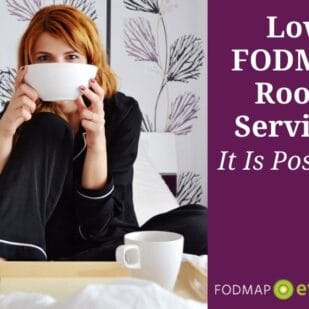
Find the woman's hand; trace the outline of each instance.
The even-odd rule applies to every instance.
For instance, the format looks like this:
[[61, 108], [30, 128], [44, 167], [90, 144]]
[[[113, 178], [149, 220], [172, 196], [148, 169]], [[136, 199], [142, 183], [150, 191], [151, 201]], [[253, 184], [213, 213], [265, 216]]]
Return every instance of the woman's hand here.
[[86, 88], [85, 86], [81, 86], [80, 89], [81, 93], [89, 99], [91, 103], [90, 107], [86, 107], [81, 97], [76, 101], [80, 115], [81, 124], [85, 129], [87, 134], [86, 136], [87, 150], [84, 162], [81, 183], [84, 188], [89, 189], [101, 189], [106, 185], [107, 179], [107, 162], [106, 145], [104, 112], [103, 107], [104, 91], [94, 79], [90, 79], [90, 83], [91, 89]]
[[81, 97], [79, 97], [76, 101], [80, 115], [81, 124], [84, 128], [86, 130], [87, 136], [86, 135], [87, 148], [91, 150], [101, 151], [105, 151], [105, 123], [103, 105], [104, 95], [104, 91], [95, 79], [91, 79], [90, 82], [91, 90], [84, 86], [81, 86], [80, 89], [81, 93], [87, 97], [91, 103], [90, 107], [86, 107]]
[[24, 122], [30, 120], [36, 108], [36, 103], [35, 103], [38, 98], [38, 93], [34, 89], [23, 82], [25, 74], [27, 70], [27, 67], [22, 67], [19, 71], [16, 78], [15, 85], [15, 92], [12, 97], [10, 102], [3, 116], [0, 121], [0, 134], [4, 137], [9, 138], [13, 138], [14, 135], [19, 126]]

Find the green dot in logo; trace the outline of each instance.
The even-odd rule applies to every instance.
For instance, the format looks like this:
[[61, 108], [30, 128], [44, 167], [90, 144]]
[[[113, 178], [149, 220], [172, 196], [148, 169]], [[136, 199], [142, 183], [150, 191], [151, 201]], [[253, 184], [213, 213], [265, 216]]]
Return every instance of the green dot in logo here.
[[283, 279], [279, 280], [273, 285], [273, 292], [276, 297], [281, 300], [286, 300], [293, 296], [294, 291], [294, 287], [292, 283], [289, 280]]

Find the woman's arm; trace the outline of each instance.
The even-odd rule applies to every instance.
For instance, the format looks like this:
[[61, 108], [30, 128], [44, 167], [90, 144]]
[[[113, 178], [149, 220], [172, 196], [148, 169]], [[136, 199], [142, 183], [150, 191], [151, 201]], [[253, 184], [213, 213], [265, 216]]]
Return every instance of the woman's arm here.
[[1, 174], [7, 162], [13, 147], [13, 141], [15, 133], [18, 128], [22, 123], [31, 119], [32, 115], [36, 108], [36, 104], [35, 101], [37, 100], [38, 96], [37, 92], [29, 86], [23, 83], [24, 76], [27, 70], [25, 66], [19, 70], [16, 78], [15, 85], [15, 92], [12, 97], [11, 101], [3, 114], [2, 118], [0, 120], [0, 174]]
[[87, 150], [84, 163], [81, 184], [83, 188], [90, 189], [94, 189], [94, 190], [103, 188], [106, 184], [107, 180], [107, 160], [106, 147], [105, 136], [102, 136], [101, 141], [101, 147], [95, 148], [87, 147]]
[[118, 93], [115, 97], [107, 102], [108, 110], [106, 115], [107, 129], [106, 133], [108, 164], [108, 177], [106, 185], [102, 189], [96, 190], [88, 190], [77, 184], [77, 188], [75, 198], [75, 203], [77, 211], [77, 216], [79, 224], [79, 232], [82, 238], [94, 241], [99, 241], [103, 239], [108, 235], [108, 237], [117, 236], [120, 230], [125, 229], [129, 231], [130, 227], [137, 226], [133, 205], [132, 194], [132, 188], [133, 166], [137, 153], [142, 116], [138, 104], [134, 99]]
[[9, 137], [2, 134], [1, 125], [1, 119], [0, 121], [0, 174], [1, 174], [3, 170], [10, 155], [12, 149], [13, 141], [13, 137]]
[[104, 97], [104, 91], [93, 78], [90, 82], [91, 89], [86, 88], [85, 86], [81, 86], [80, 89], [81, 93], [87, 97], [91, 103], [90, 107], [86, 107], [81, 97], [76, 102], [80, 113], [81, 125], [86, 129], [86, 138], [87, 150], [83, 168], [81, 183], [82, 187], [86, 189], [96, 190], [104, 188], [107, 181], [107, 160], [106, 149], [105, 126], [103, 103]]

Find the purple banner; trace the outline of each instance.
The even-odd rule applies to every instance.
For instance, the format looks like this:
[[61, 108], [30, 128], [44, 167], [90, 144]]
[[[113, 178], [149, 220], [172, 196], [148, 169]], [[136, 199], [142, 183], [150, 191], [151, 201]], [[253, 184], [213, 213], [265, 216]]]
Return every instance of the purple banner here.
[[309, 89], [309, 2], [305, 0], [286, 1], [262, 0], [257, 1], [239, 0], [232, 1], [210, 0], [208, 10], [209, 29], [208, 48], [209, 86], [209, 269], [209, 309], [309, 308]]

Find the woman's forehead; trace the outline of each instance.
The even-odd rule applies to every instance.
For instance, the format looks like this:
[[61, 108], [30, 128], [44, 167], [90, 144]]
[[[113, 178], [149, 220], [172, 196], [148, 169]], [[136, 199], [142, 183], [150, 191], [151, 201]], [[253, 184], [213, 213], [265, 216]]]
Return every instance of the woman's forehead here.
[[33, 47], [34, 52], [47, 50], [52, 51], [66, 51], [73, 50], [73, 48], [66, 42], [62, 39], [54, 36], [47, 32], [42, 32], [44, 33], [40, 34], [35, 43]]

